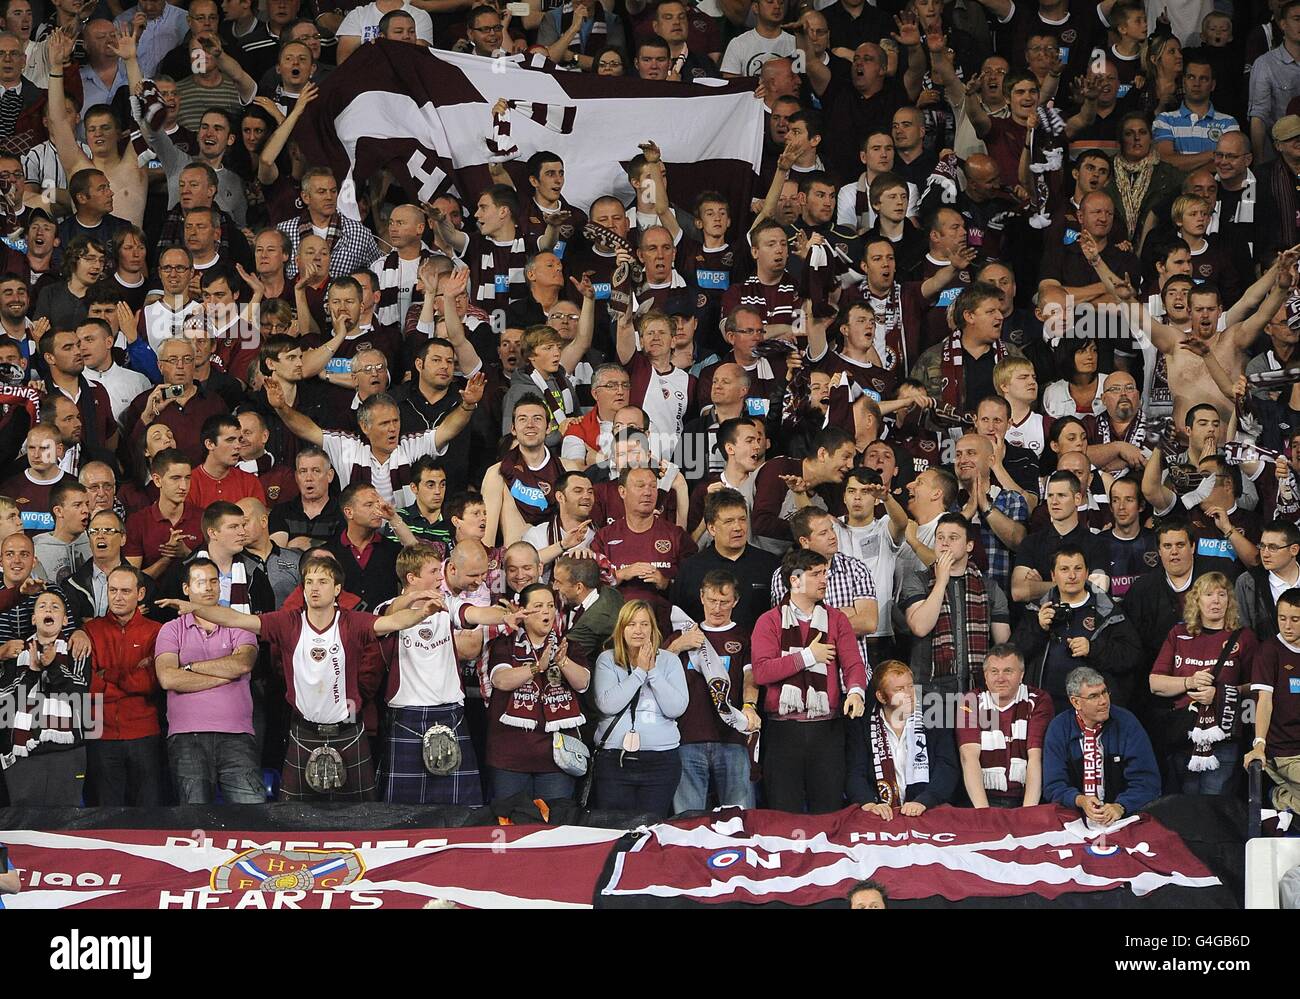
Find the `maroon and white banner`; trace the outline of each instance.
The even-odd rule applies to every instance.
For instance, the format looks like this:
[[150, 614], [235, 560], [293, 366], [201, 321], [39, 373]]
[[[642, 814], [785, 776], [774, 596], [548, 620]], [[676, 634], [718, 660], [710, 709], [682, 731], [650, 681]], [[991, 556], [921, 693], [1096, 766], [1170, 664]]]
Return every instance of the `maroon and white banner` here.
[[62, 832], [0, 831], [0, 841], [9, 847], [10, 864], [20, 871], [22, 892], [0, 899], [8, 909], [101, 908], [174, 909], [272, 909], [419, 908], [435, 898], [474, 908], [589, 908], [612, 844], [625, 831], [571, 826], [548, 828], [510, 826], [428, 830], [375, 830], [363, 832], [200, 832], [126, 830]]
[[388, 168], [412, 195], [425, 202], [446, 191], [470, 198], [492, 183], [486, 167], [501, 139], [490, 112], [499, 98], [552, 109], [549, 115], [512, 113], [508, 141], [518, 150], [508, 168], [525, 204], [531, 193], [522, 165], [534, 151], [556, 152], [566, 163], [565, 199], [584, 211], [599, 196], [613, 194], [629, 204], [634, 197], [624, 169], [646, 140], [657, 141], [668, 169], [670, 196], [676, 205], [690, 205], [701, 190], [718, 190], [733, 203], [733, 218], [751, 193], [761, 158], [764, 117], [761, 102], [752, 95], [752, 81], [713, 86], [649, 81], [529, 68], [514, 61], [441, 51], [435, 53], [403, 43], [383, 41], [362, 46], [322, 84], [320, 96], [307, 111], [294, 134], [311, 164], [329, 165], [340, 180], [340, 210], [357, 218], [356, 191], [381, 170]]
[[840, 898], [858, 880], [875, 879], [884, 884], [893, 899], [911, 899], [940, 896], [950, 900], [1032, 894], [1051, 899], [1069, 892], [1103, 891], [1127, 885], [1139, 896], [1164, 886], [1209, 887], [1221, 884], [1175, 834], [1150, 817], [1138, 815], [1105, 830], [1104, 841], [1073, 812], [1051, 805], [1017, 810], [934, 808], [913, 819], [896, 814], [889, 823], [856, 808], [821, 816], [796, 816], [781, 812], [724, 810], [707, 817], [648, 827], [632, 847], [616, 856], [603, 896], [641, 896], [708, 903], [731, 902], [809, 904]]

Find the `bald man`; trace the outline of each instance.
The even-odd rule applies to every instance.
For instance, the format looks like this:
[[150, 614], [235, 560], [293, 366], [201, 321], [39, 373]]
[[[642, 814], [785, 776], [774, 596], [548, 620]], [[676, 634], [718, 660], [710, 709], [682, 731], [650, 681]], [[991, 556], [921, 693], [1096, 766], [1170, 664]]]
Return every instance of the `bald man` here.
[[1085, 195], [1079, 209], [1081, 239], [1067, 246], [1057, 244], [1049, 245], [1042, 265], [1039, 292], [1050, 286], [1062, 287], [1079, 304], [1099, 304], [1115, 302], [1084, 255], [1081, 243], [1089, 236], [1105, 263], [1117, 277], [1129, 279], [1135, 289], [1141, 282], [1141, 265], [1137, 257], [1129, 250], [1119, 248], [1111, 239], [1112, 228], [1117, 236], [1123, 236], [1122, 227], [1115, 227], [1115, 204], [1105, 191], [1094, 191]]
[[993, 479], [992, 468], [994, 453], [991, 438], [972, 431], [963, 435], [957, 442], [954, 454], [954, 466], [961, 488], [957, 499], [962, 505], [961, 512], [979, 532], [981, 544], [987, 560], [987, 575], [1005, 590], [1009, 590], [1013, 554], [1025, 536], [1031, 510], [1020, 492], [1000, 488]]
[[420, 265], [429, 256], [423, 244], [426, 228], [425, 216], [419, 208], [413, 205], [400, 205], [392, 210], [387, 224], [387, 242], [392, 248], [388, 254], [373, 261], [369, 268], [375, 276], [380, 298], [375, 320], [381, 325], [401, 325], [412, 303]]
[[247, 497], [236, 503], [246, 516], [245, 529], [248, 540], [243, 551], [265, 569], [276, 599], [276, 606], [283, 606], [286, 599], [300, 582], [299, 566], [300, 554], [297, 550], [283, 548], [271, 540], [269, 534], [269, 514], [265, 505], [255, 497]]

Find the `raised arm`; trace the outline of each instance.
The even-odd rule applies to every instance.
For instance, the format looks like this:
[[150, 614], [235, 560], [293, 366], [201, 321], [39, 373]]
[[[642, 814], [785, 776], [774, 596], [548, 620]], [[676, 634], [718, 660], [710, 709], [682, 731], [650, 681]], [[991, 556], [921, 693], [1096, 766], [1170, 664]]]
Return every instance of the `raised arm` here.
[[264, 381], [268, 402], [290, 431], [301, 439], [318, 446], [323, 443], [323, 431], [312, 419], [290, 407], [284, 397], [282, 388], [272, 377]]
[[486, 385], [486, 375], [481, 371], [477, 371], [469, 378], [464, 389], [461, 390], [461, 400], [433, 430], [435, 446], [440, 450], [465, 429], [483, 396]]
[[1144, 469], [1142, 481], [1142, 494], [1155, 511], [1168, 510], [1176, 502], [1177, 495], [1162, 482], [1163, 454], [1161, 447], [1155, 447]]
[[[926, 44], [930, 60], [930, 70], [932, 79], [943, 91], [948, 104], [955, 109], [962, 107], [966, 98], [967, 87], [957, 76], [952, 52], [948, 49], [946, 35], [932, 33], [926, 37]], [[975, 80], [970, 86], [975, 87]]]
[[570, 281], [583, 297], [576, 335], [563, 349], [560, 359], [563, 368], [571, 377], [591, 346], [595, 325], [595, 291], [591, 282], [592, 272], [585, 272], [580, 280], [570, 277]]
[[[619, 316], [616, 328], [616, 350], [620, 363], [627, 366], [636, 352], [635, 330], [632, 319], [631, 310]], [[625, 255], [625, 251], [619, 249], [618, 253]]]
[[[448, 340], [452, 343], [458, 370], [467, 377], [482, 369], [482, 360], [469, 340], [462, 320], [456, 308], [456, 298], [468, 288], [469, 269], [463, 267], [453, 270], [449, 275], [444, 275], [438, 287], [443, 305], [443, 316]], [[430, 286], [429, 281], [434, 280], [431, 259], [427, 268], [422, 265], [422, 277], [427, 290]], [[425, 304], [433, 302], [434, 296], [426, 290]]]
[[93, 164], [76, 141], [71, 122], [66, 113], [65, 94], [63, 75], [69, 63], [74, 40], [61, 29], [57, 29], [49, 36], [48, 45], [51, 68], [47, 111], [50, 125], [50, 134], [56, 151], [69, 179], [83, 169], [92, 168]]
[[793, 164], [803, 152], [803, 144], [791, 138], [778, 157], [775, 171], [764, 201], [748, 231], [752, 231], [762, 220], [775, 217], [782, 188], [789, 175], [790, 170]]
[[294, 106], [268, 140], [259, 155], [258, 164], [258, 179], [263, 185], [275, 183], [279, 176], [279, 169], [276, 162], [288, 143], [290, 137], [306, 108], [318, 95], [319, 91], [315, 83], [308, 83], [304, 87]]
[[660, 222], [669, 232], [675, 244], [681, 233], [681, 228], [677, 222], [669, 200], [666, 169], [663, 163], [660, 149], [652, 139], [640, 145], [650, 168], [648, 174], [643, 176], [643, 181], [651, 183], [654, 196], [654, 210]]
[[201, 37], [200, 43], [207, 55], [215, 60], [218, 67], [224, 75], [233, 81], [236, 85], [241, 103], [245, 105], [251, 103], [257, 92], [257, 84], [234, 58], [224, 51], [223, 44], [218, 36], [214, 34]]
[[1225, 311], [1223, 317], [1224, 328], [1229, 328], [1249, 317], [1274, 287], [1278, 264], [1282, 256], [1280, 254], [1268, 269], [1246, 289], [1236, 303]]
[[921, 93], [924, 75], [928, 67], [925, 48], [922, 43], [919, 27], [914, 13], [905, 13], [894, 18], [898, 31], [892, 35], [893, 39], [907, 50], [907, 63], [903, 76], [903, 86], [910, 101], [916, 102]]
[[431, 205], [422, 205], [428, 219], [432, 225], [435, 244], [443, 252], [449, 256], [460, 257], [466, 252], [469, 244], [469, 238], [468, 234], [455, 229], [449, 219], [445, 217], [441, 211]]
[[1297, 278], [1295, 263], [1300, 256], [1300, 250], [1293, 248], [1285, 251], [1278, 257], [1273, 287], [1253, 315], [1240, 323], [1233, 330], [1233, 343], [1238, 351], [1246, 351], [1251, 347], [1272, 317], [1285, 302]]

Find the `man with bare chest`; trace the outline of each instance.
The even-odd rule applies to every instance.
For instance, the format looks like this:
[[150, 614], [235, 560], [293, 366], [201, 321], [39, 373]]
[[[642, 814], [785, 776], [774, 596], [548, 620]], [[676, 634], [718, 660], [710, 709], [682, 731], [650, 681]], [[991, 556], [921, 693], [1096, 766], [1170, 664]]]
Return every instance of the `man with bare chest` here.
[[1083, 252], [1105, 286], [1118, 300], [1136, 308], [1142, 330], [1149, 331], [1150, 341], [1166, 359], [1175, 426], [1182, 426], [1188, 409], [1200, 403], [1213, 404], [1225, 425], [1235, 425], [1235, 403], [1222, 392], [1207, 369], [1202, 350], [1185, 346], [1185, 341], [1194, 340], [1207, 347], [1232, 383], [1244, 373], [1248, 350], [1289, 294], [1300, 247], [1285, 251], [1250, 291], [1256, 291], [1267, 284], [1269, 292], [1251, 313], [1248, 306], [1255, 300], [1249, 292], [1225, 314], [1219, 288], [1208, 283], [1193, 287], [1189, 293], [1190, 328], [1187, 332], [1152, 317], [1145, 306], [1137, 303], [1137, 296], [1127, 279], [1119, 280], [1087, 241], [1081, 238]]

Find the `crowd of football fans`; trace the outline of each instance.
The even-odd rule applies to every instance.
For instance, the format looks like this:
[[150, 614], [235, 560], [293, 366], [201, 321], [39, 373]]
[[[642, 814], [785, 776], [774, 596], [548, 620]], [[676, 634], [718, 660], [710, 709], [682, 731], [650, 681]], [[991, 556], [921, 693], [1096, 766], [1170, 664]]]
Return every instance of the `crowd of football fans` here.
[[[855, 803], [887, 821], [943, 804], [1012, 808], [1056, 801], [1105, 826], [1166, 793], [1243, 795], [1245, 764], [1262, 761], [1281, 827], [1300, 796], [1300, 0], [785, 2], [781, 0], [587, 0], [496, 5], [454, 0], [307, 1], [9, 0], [0, 3], [0, 463], [0, 804], [43, 806], [376, 799], [474, 806], [519, 795], [667, 815], [723, 804], [825, 812]], [[406, 44], [603, 78], [611, 100], [736, 80], [762, 106], [763, 152], [750, 202], [711, 190], [678, 198], [693, 169], [647, 134], [617, 190], [575, 206], [565, 186], [593, 164], [507, 146], [518, 105], [483, 95], [483, 189], [445, 188], [423, 203], [393, 175], [343, 178], [307, 158], [294, 133], [316, 100], [380, 47]]]

